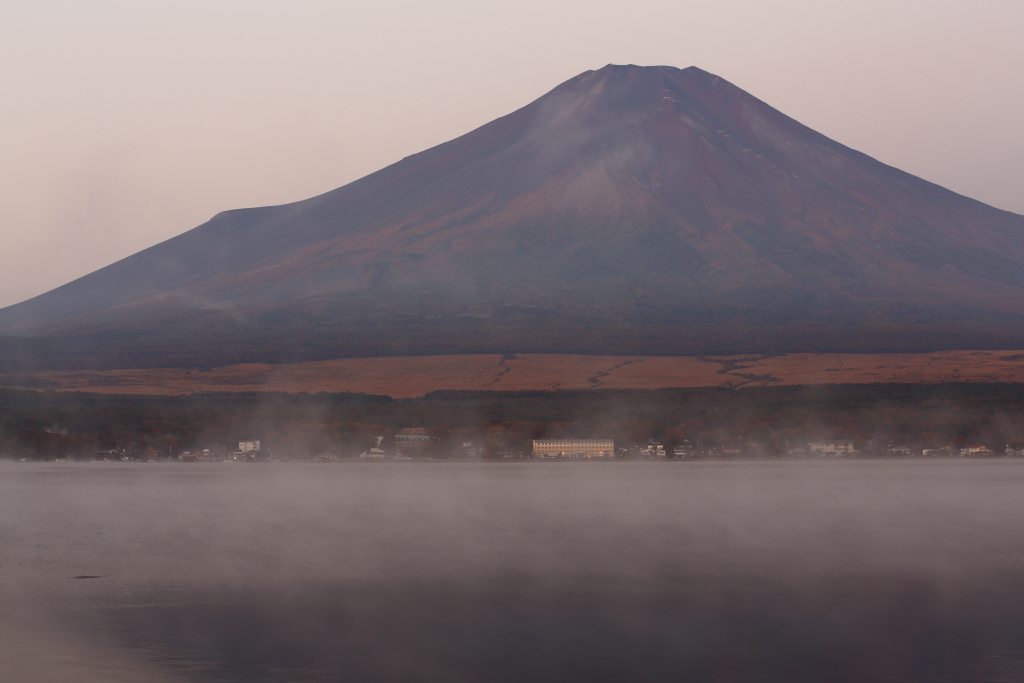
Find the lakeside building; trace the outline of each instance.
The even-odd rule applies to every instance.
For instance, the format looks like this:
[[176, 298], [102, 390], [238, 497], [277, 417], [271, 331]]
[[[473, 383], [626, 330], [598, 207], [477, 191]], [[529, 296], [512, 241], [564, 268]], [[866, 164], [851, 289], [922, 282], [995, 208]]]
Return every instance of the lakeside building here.
[[712, 449], [711, 454], [715, 456], [728, 457], [739, 457], [742, 453], [742, 447], [740, 443], [736, 441], [724, 441], [714, 448]]
[[854, 441], [818, 441], [808, 443], [808, 449], [813, 454], [819, 455], [840, 456], [855, 455], [854, 445]]
[[206, 460], [210, 460], [212, 456], [209, 449], [204, 449], [200, 450], [196, 449], [184, 450], [177, 455], [178, 460], [192, 462], [190, 461]]
[[571, 439], [563, 440], [542, 439], [533, 441], [533, 457], [607, 458], [614, 457], [615, 451], [614, 440], [608, 439]]
[[486, 454], [486, 449], [473, 442], [463, 442], [462, 446], [457, 453], [457, 457], [469, 459], [482, 459]]
[[404, 428], [394, 436], [395, 446], [395, 458], [408, 459], [418, 457], [428, 457], [433, 455], [439, 439], [429, 435], [427, 428]]
[[228, 460], [237, 461], [253, 461], [260, 460], [264, 454], [261, 454], [261, 442], [258, 440], [252, 440], [248, 441], [240, 441], [238, 450], [228, 455]]
[[667, 459], [667, 454], [661, 442], [653, 438], [649, 438], [646, 449], [640, 449], [641, 456], [651, 459]]
[[385, 437], [381, 436], [374, 437], [374, 446], [360, 454], [358, 457], [361, 460], [384, 460], [386, 455], [385, 451], [380, 447]]
[[673, 448], [673, 456], [677, 459], [685, 458], [694, 456], [696, 453], [694, 448], [687, 438]]

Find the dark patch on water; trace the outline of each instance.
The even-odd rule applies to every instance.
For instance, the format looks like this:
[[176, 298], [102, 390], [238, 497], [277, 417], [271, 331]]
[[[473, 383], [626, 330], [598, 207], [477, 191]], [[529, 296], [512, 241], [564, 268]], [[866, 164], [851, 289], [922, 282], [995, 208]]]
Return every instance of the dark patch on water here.
[[787, 682], [1020, 681], [1024, 674], [1024, 587], [1009, 578], [956, 587], [920, 579], [839, 577], [804, 579], [679, 576], [667, 581], [631, 582], [614, 580], [563, 582], [517, 579], [498, 582], [387, 582], [335, 584], [223, 595], [221, 601], [111, 610], [104, 619], [123, 644], [170, 668], [202, 662], [203, 681], [478, 681], [518, 683], [526, 681], [722, 681]]
[[77, 575], [70, 578], [74, 579], [93, 579], [104, 578], [108, 575]]

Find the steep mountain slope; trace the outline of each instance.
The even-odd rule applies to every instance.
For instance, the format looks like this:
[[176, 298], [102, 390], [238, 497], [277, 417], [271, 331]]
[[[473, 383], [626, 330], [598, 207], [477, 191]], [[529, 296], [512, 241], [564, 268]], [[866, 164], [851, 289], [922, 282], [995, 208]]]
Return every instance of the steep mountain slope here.
[[915, 350], [946, 347], [1014, 347], [1024, 329], [1024, 217], [994, 209], [883, 164], [812, 131], [722, 79], [698, 68], [611, 66], [575, 77], [518, 111], [327, 194], [290, 205], [224, 212], [197, 228], [34, 299], [0, 310], [0, 334], [48, 338], [32, 345], [38, 364], [161, 365], [443, 352], [718, 353], [776, 350]]

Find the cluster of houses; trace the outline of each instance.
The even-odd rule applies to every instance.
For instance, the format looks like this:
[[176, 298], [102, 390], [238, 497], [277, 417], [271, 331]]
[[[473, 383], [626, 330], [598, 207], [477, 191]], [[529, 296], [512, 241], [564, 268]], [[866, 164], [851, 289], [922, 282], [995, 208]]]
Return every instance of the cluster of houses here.
[[[745, 451], [739, 442], [722, 442], [706, 450], [684, 439], [669, 450], [658, 440], [651, 438], [646, 445], [617, 448], [613, 439], [534, 439], [529, 453], [514, 449], [501, 449], [490, 452], [475, 442], [465, 442], [444, 457], [460, 459], [515, 459], [528, 458], [545, 460], [556, 459], [627, 459], [652, 460], [741, 457]], [[372, 446], [354, 458], [365, 461], [402, 460], [435, 460], [440, 454], [440, 440], [425, 428], [404, 428], [393, 436], [393, 449], [390, 454], [383, 448], [384, 436], [374, 437]], [[786, 454], [792, 457], [848, 458], [861, 455], [851, 440], [827, 440], [810, 442], [803, 446], [787, 449]], [[899, 444], [889, 444], [884, 453], [893, 457], [993, 457], [995, 453], [984, 445], [968, 445], [958, 450], [949, 447], [917, 451]], [[260, 441], [242, 441], [237, 451], [228, 455], [227, 460], [260, 460]], [[182, 451], [179, 460], [209, 460], [209, 451], [199, 451]], [[334, 461], [342, 459], [337, 454], [323, 453], [312, 458], [317, 461]], [[1024, 457], [1024, 449], [1017, 450], [1007, 446], [1004, 455]]]
[[[938, 448], [927, 448], [916, 450], [904, 445], [890, 443], [885, 447], [883, 454], [894, 457], [913, 457], [917, 456], [928, 457], [967, 457], [971, 458], [992, 457], [997, 454], [985, 445], [966, 445], [959, 449], [949, 446]], [[855, 449], [853, 441], [818, 441], [808, 443], [806, 448], [800, 447], [788, 450], [787, 454], [796, 456], [805, 455], [832, 457], [853, 457], [861, 454]], [[1003, 454], [1007, 456], [1024, 457], [1024, 449], [1015, 449], [1007, 445]]]
[[[720, 458], [740, 457], [745, 452], [740, 442], [722, 442], [706, 450], [695, 446], [687, 439], [674, 446], [670, 453], [660, 441], [651, 438], [646, 445], [616, 449], [613, 441], [600, 439], [586, 440], [534, 440], [533, 458], [599, 458], [616, 457], [628, 459], [642, 459], [661, 460], [665, 459]], [[882, 454], [893, 457], [992, 457], [997, 454], [984, 445], [967, 445], [959, 449], [949, 447], [916, 451], [904, 445], [888, 444]], [[792, 457], [846, 458], [860, 456], [861, 452], [856, 449], [854, 440], [825, 440], [810, 442], [805, 445], [787, 449], [786, 454]], [[1007, 456], [1024, 457], [1024, 449], [1017, 449], [1007, 446], [1003, 454]]]
[[240, 441], [236, 451], [228, 452], [222, 456], [215, 455], [208, 449], [202, 449], [182, 450], [178, 456], [178, 460], [187, 461], [260, 461], [265, 455], [261, 449], [261, 443], [258, 439], [248, 441]]
[[215, 450], [204, 448], [191, 448], [178, 450], [176, 454], [173, 449], [162, 451], [150, 446], [143, 448], [134, 447], [96, 450], [94, 456], [97, 461], [134, 461], [153, 462], [167, 460], [175, 460], [183, 462], [257, 461], [265, 459], [268, 454], [261, 450], [261, 442], [257, 440], [239, 442], [238, 450], [231, 451], [221, 447]]
[[[394, 460], [435, 459], [438, 452], [440, 441], [437, 437], [430, 435], [427, 428], [404, 428], [394, 435]], [[374, 446], [366, 450], [357, 457], [361, 460], [383, 460], [388, 456], [382, 446], [384, 436], [376, 436], [374, 440]]]
[[[614, 439], [534, 439], [530, 451], [511, 449], [488, 450], [473, 441], [463, 442], [461, 446], [442, 452], [439, 438], [431, 434], [427, 427], [402, 428], [390, 441], [386, 449], [384, 436], [374, 437], [372, 446], [352, 458], [365, 461], [459, 459], [511, 459], [528, 458], [544, 460], [563, 459], [622, 459], [653, 460], [739, 457], [745, 454], [750, 455], [739, 442], [720, 442], [707, 450], [684, 439], [670, 449], [652, 437], [646, 444], [617, 448]], [[176, 455], [147, 453], [141, 455], [123, 450], [97, 451], [96, 458], [102, 460], [153, 460], [170, 458], [185, 462], [214, 461], [264, 461], [270, 455], [262, 449], [260, 440], [239, 441], [236, 451], [214, 453], [208, 449], [184, 449]], [[950, 446], [917, 450], [902, 445], [889, 443], [884, 449], [871, 447], [868, 454], [898, 457], [991, 457], [997, 454], [984, 445], [966, 445], [958, 450]], [[824, 440], [786, 449], [785, 454], [790, 457], [848, 458], [861, 455], [851, 440]], [[335, 461], [349, 458], [326, 452], [312, 457], [316, 461]], [[1024, 457], [1024, 450], [1007, 446], [1002, 455]]]

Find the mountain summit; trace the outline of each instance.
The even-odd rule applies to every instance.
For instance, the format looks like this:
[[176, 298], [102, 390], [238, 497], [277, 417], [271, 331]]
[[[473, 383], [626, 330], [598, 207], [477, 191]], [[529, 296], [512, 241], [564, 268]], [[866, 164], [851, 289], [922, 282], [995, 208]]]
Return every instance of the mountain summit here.
[[583, 73], [507, 116], [321, 196], [284, 206], [227, 211], [201, 226], [36, 298], [0, 311], [0, 335], [39, 337], [36, 362], [44, 364], [143, 365], [198, 364], [421, 353], [528, 352], [681, 354], [795, 351], [879, 351], [1018, 346], [1024, 327], [1024, 217], [987, 206], [876, 161], [809, 129], [721, 78], [696, 68], [611, 66]]

